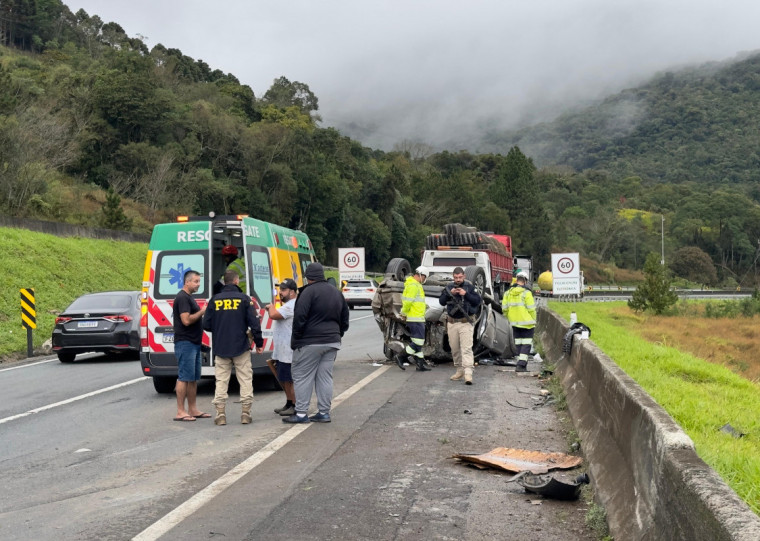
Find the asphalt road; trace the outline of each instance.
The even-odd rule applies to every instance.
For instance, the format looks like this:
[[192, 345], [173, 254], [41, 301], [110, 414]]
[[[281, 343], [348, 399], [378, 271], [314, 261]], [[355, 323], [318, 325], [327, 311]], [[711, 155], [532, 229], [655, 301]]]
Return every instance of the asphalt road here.
[[[561, 416], [549, 406], [535, 408], [539, 379], [494, 366], [477, 367], [473, 387], [448, 381], [452, 365], [437, 366], [432, 372], [403, 371], [383, 361], [381, 336], [369, 310], [355, 310], [335, 370], [333, 423], [289, 426], [271, 411], [284, 403], [282, 392], [256, 389], [252, 425], [239, 425], [239, 403], [228, 404], [228, 426], [216, 427], [210, 419], [187, 423], [173, 422], [175, 398], [155, 393], [150, 380], [141, 376], [139, 362], [95, 355], [68, 365], [49, 360], [0, 366], [0, 474], [0, 539], [261, 539], [583, 539], [593, 539], [582, 523], [587, 506], [581, 502], [557, 502], [526, 494], [504, 474], [462, 466], [449, 457], [456, 452], [483, 452], [499, 446], [550, 451], [567, 451]], [[199, 406], [212, 411], [213, 382], [201, 382]]]

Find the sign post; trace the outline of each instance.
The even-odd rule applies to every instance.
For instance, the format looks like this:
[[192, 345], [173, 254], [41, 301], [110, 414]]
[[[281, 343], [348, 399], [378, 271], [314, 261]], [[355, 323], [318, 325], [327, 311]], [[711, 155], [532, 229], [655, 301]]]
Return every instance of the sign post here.
[[581, 293], [581, 286], [579, 258], [579, 253], [560, 253], [551, 255], [552, 265], [552, 274], [553, 282], [552, 293], [554, 296], [561, 295], [575, 295], [579, 296]]
[[36, 328], [36, 313], [34, 292], [34, 288], [28, 288], [24, 289], [20, 289], [21, 307], [21, 314], [22, 324], [27, 330], [27, 356], [30, 357], [33, 355], [32, 330]]
[[365, 250], [362, 246], [358, 248], [338, 248], [339, 262], [339, 273], [341, 281], [348, 280], [360, 280], [365, 278]]

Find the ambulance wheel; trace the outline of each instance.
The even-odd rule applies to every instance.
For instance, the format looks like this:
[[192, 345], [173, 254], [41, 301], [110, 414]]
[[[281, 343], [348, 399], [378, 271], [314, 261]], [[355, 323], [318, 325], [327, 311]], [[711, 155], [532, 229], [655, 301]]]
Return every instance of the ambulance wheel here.
[[163, 394], [167, 394], [175, 392], [176, 378], [170, 377], [153, 377], [153, 381], [154, 387], [157, 393]]

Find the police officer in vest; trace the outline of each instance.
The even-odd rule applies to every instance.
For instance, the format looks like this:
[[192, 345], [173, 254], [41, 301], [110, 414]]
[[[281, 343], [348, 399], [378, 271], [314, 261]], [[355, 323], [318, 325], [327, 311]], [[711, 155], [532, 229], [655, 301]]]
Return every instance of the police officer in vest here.
[[250, 410], [253, 400], [251, 353], [247, 332], [250, 328], [256, 348], [256, 353], [263, 353], [263, 341], [260, 323], [253, 310], [250, 297], [240, 291], [238, 284], [239, 278], [236, 270], [227, 270], [224, 275], [225, 285], [220, 293], [212, 297], [208, 304], [203, 321], [203, 329], [212, 332], [216, 383], [214, 402], [216, 409], [215, 425], [226, 425], [226, 416], [225, 407], [228, 396], [227, 391], [233, 365], [239, 385], [242, 410], [241, 424], [250, 424], [251, 420]]
[[418, 266], [413, 275], [407, 277], [402, 295], [401, 317], [405, 322], [410, 335], [410, 342], [406, 347], [405, 352], [395, 355], [396, 364], [405, 371], [404, 363], [408, 361], [410, 356], [414, 358], [417, 371], [430, 371], [424, 362], [423, 348], [425, 337], [425, 312], [427, 307], [425, 299], [425, 294], [422, 285], [425, 281], [429, 272], [425, 266]]
[[526, 286], [528, 279], [528, 274], [524, 271], [519, 271], [516, 276], [516, 283], [504, 295], [502, 302], [502, 311], [510, 323], [519, 355], [515, 372], [527, 372], [528, 356], [532, 348], [533, 339], [536, 321], [536, 310], [535, 303], [532, 293]]

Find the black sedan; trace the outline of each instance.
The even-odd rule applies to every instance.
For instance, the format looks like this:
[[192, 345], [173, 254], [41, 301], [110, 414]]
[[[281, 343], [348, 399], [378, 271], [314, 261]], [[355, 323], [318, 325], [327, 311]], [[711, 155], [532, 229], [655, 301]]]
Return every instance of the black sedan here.
[[140, 345], [139, 325], [140, 319], [140, 292], [128, 291], [115, 291], [89, 294], [84, 295], [75, 300], [67, 309], [56, 318], [52, 338], [52, 346], [60, 361], [66, 363], [74, 361], [76, 354], [88, 352], [123, 352], [135, 359], [139, 359]]

